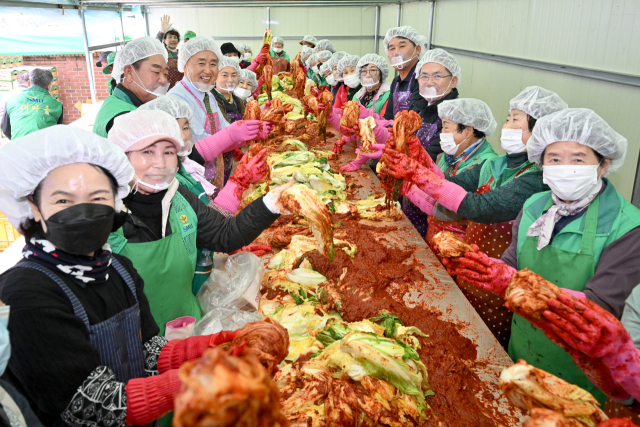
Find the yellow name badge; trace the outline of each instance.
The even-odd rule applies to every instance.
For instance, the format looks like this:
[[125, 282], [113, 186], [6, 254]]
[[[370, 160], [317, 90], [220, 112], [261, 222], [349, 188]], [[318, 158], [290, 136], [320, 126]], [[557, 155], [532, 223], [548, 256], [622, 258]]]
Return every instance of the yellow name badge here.
[[186, 224], [188, 222], [188, 218], [187, 215], [180, 215], [179, 220], [184, 224]]

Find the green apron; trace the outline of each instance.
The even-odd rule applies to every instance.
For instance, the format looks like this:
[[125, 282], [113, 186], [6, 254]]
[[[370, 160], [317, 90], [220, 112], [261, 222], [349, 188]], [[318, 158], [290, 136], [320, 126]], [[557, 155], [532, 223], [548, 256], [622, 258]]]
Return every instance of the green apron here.
[[528, 173], [540, 170], [535, 163], [526, 160], [523, 164], [516, 168], [507, 168], [507, 155], [503, 155], [495, 158], [490, 161], [483, 163], [479, 178], [478, 187], [479, 189], [485, 187], [484, 191], [481, 191], [480, 194], [497, 188], [498, 182], [502, 187], [519, 176]]
[[[479, 149], [465, 156], [452, 168], [446, 160], [446, 154], [443, 152], [438, 160], [437, 165], [446, 176], [453, 176], [473, 166], [486, 160], [491, 160], [498, 157], [489, 142], [485, 140], [480, 144], [482, 144]], [[450, 169], [449, 173], [446, 172]]]
[[63, 104], [57, 100], [45, 89], [35, 85], [29, 87], [9, 98], [6, 104], [6, 112], [9, 116], [11, 125], [11, 139], [15, 140], [38, 130], [56, 125], [60, 117], [63, 113]]
[[[192, 283], [192, 291], [193, 295], [197, 295], [204, 282], [208, 279], [212, 271], [213, 265], [213, 253], [207, 249], [197, 248], [197, 258], [195, 272]], [[182, 165], [176, 175], [176, 177], [180, 184], [199, 197], [202, 202], [208, 205], [209, 200], [201, 183], [194, 179], [186, 170]]]
[[157, 241], [141, 243], [128, 243], [123, 234], [122, 228], [110, 235], [109, 242], [114, 253], [118, 253], [129, 258], [145, 283], [144, 290], [149, 302], [152, 314], [160, 329], [160, 335], [164, 334], [167, 322], [183, 316], [192, 316], [199, 320], [201, 316], [201, 310], [199, 304], [192, 291], [192, 282], [196, 265], [197, 250], [195, 245], [197, 232], [197, 220], [196, 213], [183, 196], [176, 192], [171, 202], [171, 208], [169, 218], [172, 234]]
[[[584, 291], [586, 283], [595, 273], [594, 246], [598, 220], [598, 210], [600, 197], [596, 197], [587, 210], [581, 246], [577, 253], [560, 249], [549, 244], [541, 250], [537, 250], [537, 237], [527, 237], [518, 256], [518, 271], [527, 268], [558, 286], [580, 292]], [[603, 405], [608, 397], [595, 386], [575, 364], [571, 356], [546, 337], [544, 333], [520, 316], [513, 315], [511, 337], [509, 344], [509, 354], [514, 362], [523, 359], [535, 366], [582, 388], [590, 393]], [[545, 212], [553, 203], [552, 198], [546, 203]]]
[[116, 87], [113, 92], [113, 94], [106, 98], [96, 116], [93, 129], [93, 132], [106, 138], [108, 134], [106, 127], [111, 120], [118, 115], [124, 112], [128, 112], [136, 110], [137, 108], [125, 92]]

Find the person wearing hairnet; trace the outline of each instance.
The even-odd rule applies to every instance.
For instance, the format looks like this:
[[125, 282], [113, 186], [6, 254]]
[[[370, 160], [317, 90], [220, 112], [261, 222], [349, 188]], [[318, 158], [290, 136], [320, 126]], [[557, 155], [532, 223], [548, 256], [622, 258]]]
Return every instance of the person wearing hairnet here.
[[284, 44], [284, 40], [278, 36], [274, 36], [271, 43], [270, 56], [271, 56], [274, 70], [274, 76], [281, 72], [291, 72], [290, 59], [288, 54], [283, 50]]
[[240, 43], [238, 46], [238, 50], [240, 53], [240, 59], [241, 57], [240, 65], [242, 69], [246, 69], [251, 63], [252, 53], [251, 47], [248, 45], [244, 43]]
[[355, 95], [360, 89], [362, 87], [357, 72], [357, 65], [360, 57], [356, 55], [347, 55], [337, 62], [337, 75], [341, 77], [344, 84], [338, 92], [334, 104], [333, 103], [334, 108], [339, 109], [347, 102], [352, 100]]
[[234, 94], [241, 99], [246, 102], [250, 99], [252, 99], [252, 95], [254, 91], [258, 90], [259, 87], [255, 72], [248, 70], [244, 69], [240, 70], [238, 87], [234, 90]]
[[[0, 208], [25, 237], [23, 259], [0, 276], [1, 299], [12, 311], [8, 327], [12, 353], [4, 377], [23, 394], [43, 425], [108, 425], [118, 427], [148, 424], [172, 410], [174, 398], [181, 386], [176, 370], [186, 361], [201, 356], [206, 349], [233, 339], [234, 332], [169, 341], [161, 337], [146, 294], [149, 282], [145, 283], [131, 260], [115, 251], [107, 242], [111, 231], [120, 227], [128, 214], [118, 213], [136, 173], [123, 151], [100, 136], [75, 127], [57, 125], [28, 135], [18, 144], [8, 144], [0, 149], [0, 160], [4, 166], [0, 171]], [[160, 258], [152, 258], [155, 269], [174, 269], [177, 264], [172, 259], [168, 268]]]
[[184, 43], [186, 43], [191, 39], [196, 37], [196, 33], [192, 31], [188, 30], [190, 31], [186, 31], [184, 35]]
[[358, 61], [356, 68], [356, 73], [362, 85], [361, 89], [354, 95], [353, 99], [359, 101], [361, 105], [373, 111], [380, 116], [384, 116], [390, 92], [391, 85], [387, 80], [389, 73], [389, 67], [386, 60], [382, 57], [376, 54], [367, 54]]
[[317, 64], [317, 58], [318, 54], [316, 53], [311, 53], [311, 54], [307, 56], [305, 63], [307, 70], [307, 78], [317, 83], [318, 78], [314, 70]]
[[310, 56], [314, 53], [313, 49], [306, 46], [302, 48], [300, 61], [306, 75], [308, 76], [309, 66], [307, 65], [307, 61]]
[[[122, 201], [128, 213], [125, 224], [109, 237], [109, 242], [114, 252], [127, 256], [145, 281], [145, 293], [148, 297], [152, 313], [162, 333], [167, 322], [183, 316], [191, 316], [199, 319], [201, 315], [200, 307], [192, 291], [192, 281], [196, 267], [197, 247], [212, 251], [228, 253], [248, 245], [277, 219], [280, 211], [276, 206], [279, 195], [279, 189], [250, 204], [235, 217], [226, 217], [218, 208], [208, 207], [193, 193], [179, 184], [176, 175], [179, 166], [177, 153], [182, 147], [180, 129], [175, 118], [162, 111], [137, 111], [118, 118], [109, 135], [109, 141], [121, 148], [126, 152], [135, 174], [130, 184], [134, 191]], [[240, 188], [247, 188], [247, 181], [260, 172], [257, 167], [245, 174], [231, 177], [230, 182]]]
[[334, 97], [332, 105], [335, 105], [337, 94], [340, 90], [340, 88], [344, 85], [343, 80], [341, 75], [338, 75], [337, 68], [338, 62], [346, 56], [348, 56], [348, 52], [341, 51], [333, 54], [329, 60], [326, 63], [331, 71], [331, 75], [326, 78], [327, 82]]
[[303, 40], [298, 43], [304, 47], [308, 47], [312, 49], [314, 49], [317, 43], [318, 43], [317, 39], [313, 36], [309, 35], [303, 36]]
[[327, 39], [320, 39], [314, 48], [314, 52], [317, 53], [324, 51], [328, 51], [332, 53], [335, 53], [335, 49], [332, 43]]
[[[208, 36], [197, 36], [181, 49], [178, 67], [185, 72], [185, 78], [170, 91], [168, 95], [185, 101], [191, 108], [193, 112], [193, 119], [190, 123], [190, 131], [196, 141], [195, 148], [189, 157], [200, 164], [205, 166], [205, 177], [220, 191], [224, 185], [224, 164], [223, 153], [245, 145], [248, 140], [255, 139], [260, 130], [260, 122], [256, 120], [243, 121], [234, 126], [230, 126], [223, 114], [224, 106], [220, 104], [211, 91], [218, 77], [218, 65], [223, 56], [214, 39]], [[266, 137], [270, 130], [269, 126], [263, 126], [262, 137]]]
[[93, 132], [101, 136], [106, 137], [113, 124], [115, 117], [132, 111], [144, 103], [166, 94], [169, 87], [167, 61], [167, 51], [159, 41], [151, 37], [141, 37], [130, 42], [121, 50], [117, 53], [114, 63], [112, 74], [117, 83], [112, 95], [106, 98], [97, 114], [93, 128]]
[[[176, 98], [165, 96], [141, 106], [139, 110], [159, 110], [167, 113], [177, 120], [183, 144], [182, 150], [177, 153], [180, 160], [180, 167], [175, 177], [180, 184], [198, 196], [201, 201], [220, 212], [226, 217], [232, 217], [240, 206], [242, 194], [248, 187], [239, 187], [239, 185], [251, 184], [263, 178], [268, 170], [266, 163], [266, 150], [250, 160], [244, 155], [234, 173], [234, 178], [214, 197], [215, 188], [204, 178], [204, 167], [195, 162], [187, 157], [194, 146], [189, 127], [189, 121], [193, 119], [193, 112], [187, 103]], [[209, 276], [213, 264], [211, 251], [203, 248], [198, 248], [196, 268], [192, 284], [193, 295], [197, 295], [200, 288]]]
[[[563, 289], [572, 296], [581, 299], [587, 298], [618, 318], [622, 315], [626, 299], [640, 280], [640, 210], [625, 200], [605, 176], [619, 168], [625, 160], [628, 142], [592, 110], [581, 108], [567, 108], [545, 116], [538, 120], [526, 145], [529, 161], [538, 163], [542, 168], [543, 180], [552, 190], [532, 195], [525, 203], [513, 226], [512, 242], [499, 260], [480, 252], [469, 252], [460, 258], [460, 265], [452, 273], [478, 287], [503, 297], [513, 274], [518, 270], [527, 268]], [[509, 354], [513, 360], [523, 359], [532, 364], [588, 391], [602, 403], [605, 398], [604, 393], [586, 377], [563, 348], [568, 347], [550, 333], [544, 319], [534, 325], [518, 315], [513, 315]], [[594, 365], [587, 359], [586, 366]]]
[[320, 66], [328, 61], [333, 55], [330, 51], [323, 51], [316, 54], [316, 63], [314, 71], [316, 78], [315, 82], [317, 86], [328, 86], [326, 79], [322, 75], [320, 71]]
[[331, 86], [326, 79], [330, 76], [332, 76], [332, 70], [330, 70], [328, 63], [328, 61], [325, 62], [322, 62], [318, 67], [319, 72], [319, 76], [323, 79], [326, 84], [325, 86]]
[[[234, 58], [230, 58], [225, 56], [218, 62], [218, 73], [214, 90], [212, 92], [216, 99], [218, 104], [222, 106], [222, 113], [228, 123], [233, 123], [242, 119], [244, 115], [246, 104], [245, 100], [238, 97], [234, 93], [238, 86], [240, 69], [238, 64]], [[226, 184], [229, 178], [233, 164], [235, 147], [223, 153], [224, 167], [224, 183]]]

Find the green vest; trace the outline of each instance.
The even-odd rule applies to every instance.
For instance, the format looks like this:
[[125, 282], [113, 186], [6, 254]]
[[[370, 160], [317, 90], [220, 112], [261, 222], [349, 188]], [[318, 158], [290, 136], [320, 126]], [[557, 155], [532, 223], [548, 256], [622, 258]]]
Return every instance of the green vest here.
[[36, 86], [31, 86], [9, 98], [6, 104], [6, 110], [9, 116], [11, 125], [11, 136], [12, 140], [22, 137], [38, 130], [46, 128], [55, 125], [58, 121], [62, 114], [63, 108], [62, 103], [51, 96], [46, 89]]
[[126, 93], [117, 87], [113, 90], [113, 94], [106, 98], [97, 114], [93, 128], [93, 132], [106, 138], [108, 134], [106, 127], [109, 122], [120, 113], [133, 111], [137, 109], [136, 107]]
[[163, 335], [166, 323], [181, 316], [191, 316], [199, 320], [201, 316], [200, 306], [192, 291], [192, 282], [196, 266], [197, 253], [196, 242], [198, 220], [195, 212], [188, 201], [177, 191], [171, 202], [169, 218], [172, 234], [156, 241], [140, 243], [129, 243], [123, 233], [122, 228], [110, 234], [108, 241], [113, 251], [129, 258], [145, 283], [144, 291], [149, 301], [151, 312]]
[[113, 95], [115, 85], [112, 83], [116, 81], [115, 80], [112, 76], [107, 82], [108, 91], [109, 95]]
[[375, 106], [374, 103], [374, 99], [371, 100], [368, 105], [365, 106], [365, 107], [374, 111], [379, 115], [381, 111], [388, 99], [390, 92], [391, 91], [388, 91], [383, 94], [376, 100], [375, 101]]
[[[605, 179], [607, 185], [605, 189], [590, 205], [585, 214], [571, 222], [558, 233], [549, 245], [539, 251], [536, 246], [538, 237], [527, 237], [527, 230], [553, 203], [550, 191], [535, 194], [525, 202], [518, 231], [518, 270], [527, 268], [560, 287], [577, 291], [584, 291], [586, 283], [593, 275], [602, 252], [609, 244], [640, 225], [640, 211], [628, 202], [618, 193], [610, 182]], [[603, 404], [607, 397], [593, 384], [575, 364], [571, 356], [546, 337], [544, 333], [520, 316], [513, 315], [511, 337], [509, 344], [509, 354], [513, 360], [523, 359], [535, 366], [561, 378], [586, 390]]]
[[451, 169], [448, 176], [454, 176], [468, 168], [484, 161], [493, 159], [498, 156], [493, 149], [490, 143], [485, 140], [482, 144], [482, 146], [470, 156], [466, 156], [455, 165], [452, 168], [446, 160], [446, 153], [441, 155], [437, 165], [446, 175], [448, 170]]
[[203, 203], [208, 204], [209, 200], [201, 183], [192, 177], [186, 170], [182, 164], [176, 175], [176, 178], [180, 184], [186, 188], [193, 193], [196, 194]]
[[529, 161], [524, 162], [522, 165], [516, 168], [508, 168], [507, 159], [507, 155], [502, 155], [484, 163], [481, 170], [479, 179], [478, 188], [482, 187], [483, 185], [488, 184], [493, 191], [496, 187], [499, 180], [501, 186], [507, 184], [517, 176], [531, 172], [537, 171], [541, 170], [536, 165]]
[[282, 54], [283, 52], [282, 56], [278, 56], [275, 51], [271, 50], [269, 52], [271, 57], [273, 58], [275, 57], [279, 58], [286, 59], [286, 61], [290, 63], [290, 59], [289, 55], [285, 52], [283, 50]]

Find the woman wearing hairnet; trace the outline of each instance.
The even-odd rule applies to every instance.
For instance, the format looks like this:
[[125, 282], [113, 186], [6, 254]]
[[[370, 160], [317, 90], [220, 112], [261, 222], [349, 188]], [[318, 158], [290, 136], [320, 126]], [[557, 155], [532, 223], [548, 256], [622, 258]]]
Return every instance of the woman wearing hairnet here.
[[[624, 163], [628, 142], [591, 109], [569, 108], [545, 116], [538, 120], [526, 147], [529, 160], [542, 166], [544, 182], [549, 185], [551, 191], [534, 194], [525, 203], [513, 226], [513, 240], [500, 259], [491, 258], [481, 252], [468, 252], [460, 260], [460, 266], [453, 271], [458, 277], [503, 297], [512, 275], [518, 270], [527, 268], [562, 288], [572, 296], [582, 299], [587, 298], [618, 318], [622, 315], [625, 301], [640, 280], [640, 211], [619, 194], [605, 175], [618, 169]], [[553, 374], [592, 393], [601, 402], [605, 401], [603, 391], [610, 393], [605, 384], [593, 384], [576, 365], [573, 359], [563, 348], [568, 348], [566, 344], [549, 331], [547, 314], [534, 326], [519, 315], [513, 316], [509, 353], [513, 360], [524, 359], [529, 363]], [[579, 361], [581, 367], [594, 368], [593, 359]]]
[[332, 43], [327, 39], [320, 39], [314, 48], [314, 52], [317, 53], [324, 51], [328, 51], [332, 53], [332, 54], [335, 53], [335, 49]]
[[305, 63], [307, 70], [307, 78], [314, 81], [315, 82], [317, 82], [317, 76], [314, 70], [317, 64], [317, 53], [314, 52], [307, 56], [307, 60], [303, 62]]
[[244, 43], [240, 43], [238, 46], [238, 49], [240, 53], [240, 60], [241, 58], [240, 65], [243, 70], [244, 69], [251, 65], [252, 51], [250, 46]]
[[284, 44], [284, 40], [278, 36], [274, 36], [271, 43], [270, 57], [271, 55], [274, 71], [274, 76], [281, 72], [291, 72], [290, 59], [288, 54], [283, 50]]
[[[185, 102], [173, 97], [165, 96], [141, 106], [140, 110], [158, 110], [163, 111], [175, 118], [180, 128], [180, 132], [184, 147], [177, 153], [180, 160], [180, 165], [176, 177], [179, 183], [196, 195], [202, 202], [215, 209], [228, 218], [233, 216], [240, 206], [242, 195], [249, 185], [263, 178], [269, 169], [266, 163], [266, 150], [248, 161], [247, 154], [243, 155], [233, 177], [218, 194], [214, 196], [215, 187], [204, 178], [204, 167], [187, 158], [194, 144], [192, 140], [188, 121], [193, 120], [193, 114], [191, 109]], [[193, 294], [197, 295], [200, 288], [209, 276], [213, 262], [211, 257], [212, 253], [208, 249], [198, 248], [197, 263], [192, 285]]]
[[315, 47], [318, 42], [315, 36], [307, 35], [303, 37], [303, 40], [298, 43], [304, 47], [308, 47], [312, 49], [315, 48]]
[[[218, 77], [219, 62], [223, 60], [223, 56], [214, 39], [208, 36], [200, 36], [192, 39], [181, 49], [178, 67], [186, 73], [184, 79], [170, 91], [168, 95], [185, 101], [191, 108], [193, 112], [193, 121], [190, 121], [190, 130], [193, 137], [197, 141], [190, 157], [200, 164], [205, 166], [205, 177], [216, 186], [219, 191], [224, 185], [224, 162], [223, 153], [230, 152], [245, 145], [248, 140], [255, 139], [260, 129], [260, 123], [256, 120], [241, 121], [237, 126], [230, 126], [223, 113], [224, 105], [216, 99], [211, 91]], [[269, 129], [263, 129], [262, 136], [268, 135]]]
[[332, 106], [336, 104], [337, 94], [340, 90], [340, 88], [344, 85], [343, 80], [341, 75], [338, 75], [337, 68], [338, 62], [346, 56], [348, 56], [347, 52], [342, 51], [332, 54], [331, 58], [325, 63], [331, 71], [331, 75], [326, 78], [326, 80], [334, 97]]
[[93, 128], [93, 132], [105, 138], [113, 125], [114, 118], [134, 110], [141, 105], [167, 93], [169, 87], [167, 61], [167, 51], [160, 41], [151, 37], [141, 37], [130, 42], [118, 53], [115, 59], [112, 75], [118, 84], [111, 95], [106, 98], [97, 114]]
[[315, 81], [317, 86], [328, 86], [327, 82], [320, 71], [320, 66], [328, 61], [333, 55], [330, 51], [323, 51], [318, 53], [316, 57], [316, 65], [314, 71], [316, 75], [316, 79]]
[[[45, 426], [62, 425], [128, 426], [148, 424], [172, 410], [174, 397], [182, 386], [176, 371], [183, 362], [201, 356], [206, 349], [232, 339], [235, 334], [229, 332], [170, 341], [159, 335], [159, 329], [152, 315], [146, 293], [149, 284], [139, 274], [141, 269], [124, 256], [115, 253], [107, 241], [111, 230], [119, 228], [127, 214], [117, 214], [135, 173], [124, 152], [98, 135], [70, 126], [55, 126], [31, 134], [21, 139], [20, 144], [8, 144], [0, 150], [0, 160], [4, 166], [0, 171], [0, 208], [25, 237], [24, 259], [0, 276], [1, 298], [11, 308], [10, 337], [12, 353], [5, 376], [20, 390]], [[164, 260], [155, 257], [151, 261], [155, 268], [164, 269]], [[172, 261], [172, 268], [183, 268]], [[265, 218], [277, 216], [265, 212]]]
[[308, 76], [308, 73], [309, 67], [307, 64], [308, 58], [314, 53], [313, 49], [306, 46], [302, 48], [301, 53], [301, 64], [304, 70], [306, 75]]
[[[192, 291], [192, 281], [196, 265], [197, 247], [219, 252], [231, 252], [249, 244], [278, 217], [276, 204], [278, 192], [251, 204], [236, 216], [228, 218], [217, 209], [208, 207], [194, 194], [180, 185], [175, 176], [179, 167], [177, 154], [181, 145], [180, 129], [175, 119], [163, 111], [140, 111], [118, 118], [108, 140], [125, 150], [136, 173], [131, 183], [133, 191], [123, 202], [129, 214], [126, 223], [110, 237], [109, 241], [114, 251], [130, 258], [138, 271], [146, 281], [145, 293], [149, 299], [152, 313], [162, 332], [167, 322], [182, 316], [200, 317], [200, 307]], [[257, 168], [244, 176], [232, 177], [230, 181], [240, 189], [246, 187], [246, 182], [237, 179], [249, 180], [260, 172]]]
[[258, 81], [254, 72], [249, 70], [244, 69], [240, 70], [239, 77], [239, 82], [238, 86], [234, 91], [234, 95], [246, 102], [252, 98], [252, 94], [259, 89]]

